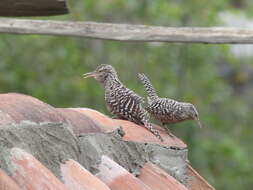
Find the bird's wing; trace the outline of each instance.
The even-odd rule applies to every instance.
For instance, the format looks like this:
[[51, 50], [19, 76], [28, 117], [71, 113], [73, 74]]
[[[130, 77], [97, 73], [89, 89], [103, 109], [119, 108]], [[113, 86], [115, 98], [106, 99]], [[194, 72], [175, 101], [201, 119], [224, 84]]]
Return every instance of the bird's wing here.
[[146, 100], [142, 97], [136, 94], [133, 94], [133, 96], [136, 100], [138, 103], [144, 103], [145, 101]]

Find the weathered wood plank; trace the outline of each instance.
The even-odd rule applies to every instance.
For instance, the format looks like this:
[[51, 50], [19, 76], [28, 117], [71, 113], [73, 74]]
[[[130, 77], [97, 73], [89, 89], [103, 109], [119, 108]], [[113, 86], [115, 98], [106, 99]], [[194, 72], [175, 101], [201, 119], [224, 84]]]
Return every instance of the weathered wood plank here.
[[0, 0], [0, 16], [48, 16], [55, 15], [64, 14], [68, 13], [67, 5], [66, 4], [66, 0]]
[[25, 34], [57, 35], [64, 36], [82, 37], [89, 38], [93, 38], [105, 40], [134, 41], [159, 42], [169, 42], [192, 43], [202, 43], [223, 44], [221, 43], [230, 44], [253, 44], [253, 29], [246, 29], [217, 27], [203, 28], [198, 27], [194, 28], [188, 27], [165, 27], [151, 26], [139, 25], [117, 24], [106, 23], [86, 22], [77, 22], [36, 20], [10, 19], [2, 18], [0, 21], [0, 33]]

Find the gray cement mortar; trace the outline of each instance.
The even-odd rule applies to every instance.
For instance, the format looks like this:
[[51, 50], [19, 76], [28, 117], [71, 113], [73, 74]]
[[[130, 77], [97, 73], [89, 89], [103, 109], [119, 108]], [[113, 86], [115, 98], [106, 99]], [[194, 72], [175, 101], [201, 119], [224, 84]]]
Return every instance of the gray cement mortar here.
[[52, 171], [57, 177], [61, 178], [59, 166], [67, 160], [72, 159], [77, 161], [92, 173], [95, 174], [98, 172], [98, 167], [102, 155], [106, 155], [135, 175], [138, 176], [139, 170], [145, 163], [149, 161], [159, 166], [184, 184], [187, 184], [187, 177], [185, 173], [187, 164], [187, 149], [181, 150], [176, 150], [169, 147], [165, 147], [160, 145], [147, 143], [141, 143], [121, 140], [124, 133], [120, 128], [114, 132], [108, 133], [95, 133], [83, 134], [78, 137], [74, 135], [69, 124], [51, 123], [38, 124], [32, 123], [20, 123], [22, 124], [0, 126], [0, 168], [4, 169], [10, 176], [12, 174], [14, 169], [9, 160], [10, 155], [9, 148], [16, 147], [23, 149], [31, 154], [39, 160], [44, 165]]
[[79, 162], [83, 165], [90, 171], [94, 174], [96, 174], [98, 165], [100, 163], [100, 159], [102, 155], [106, 155], [122, 166], [130, 172], [137, 176], [139, 175], [139, 170], [145, 163], [149, 161], [157, 165], [163, 169], [178, 180], [184, 184], [187, 184], [188, 178], [185, 173], [187, 164], [187, 149], [180, 150], [176, 150], [156, 144], [142, 143], [127, 141], [122, 140], [119, 134], [119, 130], [111, 133], [107, 133], [85, 134], [79, 137], [80, 150], [81, 154]]
[[48, 168], [58, 177], [60, 178], [59, 163], [63, 162], [71, 158], [71, 159], [78, 160], [79, 150], [77, 139], [72, 132], [67, 124], [53, 123], [38, 124], [32, 123], [22, 123], [20, 124], [10, 125], [4, 126], [0, 126], [0, 167], [4, 169], [8, 174], [11, 174], [13, 168], [10, 164], [9, 159], [9, 149], [13, 147], [17, 147], [22, 149], [33, 155], [35, 157], [44, 165]]

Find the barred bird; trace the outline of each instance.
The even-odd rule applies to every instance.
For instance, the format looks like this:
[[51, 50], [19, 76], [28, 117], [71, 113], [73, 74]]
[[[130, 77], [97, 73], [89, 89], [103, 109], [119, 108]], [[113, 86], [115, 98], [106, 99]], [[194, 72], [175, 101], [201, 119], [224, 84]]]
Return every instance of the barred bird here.
[[139, 96], [131, 90], [125, 87], [118, 78], [116, 70], [110, 65], [101, 64], [92, 72], [84, 74], [84, 78], [93, 77], [102, 84], [105, 90], [105, 100], [108, 110], [115, 116], [120, 119], [123, 119], [131, 121], [137, 124], [141, 124], [162, 141], [163, 140], [158, 131], [154, 129], [149, 121], [149, 115], [146, 110], [142, 106], [143, 98]]
[[[149, 79], [143, 74], [138, 73], [138, 79], [141, 81], [145, 88], [147, 92], [148, 96], [147, 100], [147, 105], [145, 108], [155, 119], [161, 122], [164, 128], [166, 124], [175, 123], [177, 123], [186, 120], [196, 120], [200, 128], [202, 127], [202, 126], [200, 122], [198, 113], [195, 107], [191, 103], [183, 102], [179, 102], [175, 100], [167, 98], [159, 98], [157, 94]], [[168, 128], [166, 128], [168, 131], [169, 132]]]

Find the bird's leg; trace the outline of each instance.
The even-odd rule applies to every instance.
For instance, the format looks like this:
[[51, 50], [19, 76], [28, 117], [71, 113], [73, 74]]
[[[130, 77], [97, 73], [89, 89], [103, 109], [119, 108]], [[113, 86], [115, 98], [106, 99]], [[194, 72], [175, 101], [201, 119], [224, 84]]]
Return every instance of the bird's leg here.
[[162, 123], [163, 128], [164, 128], [169, 136], [173, 138], [175, 137], [171, 132], [167, 124], [166, 123]]
[[153, 127], [151, 124], [152, 123], [150, 123], [146, 121], [145, 123], [144, 121], [144, 127], [146, 128], [152, 133], [160, 140], [163, 142], [164, 141], [159, 132], [155, 129]]

